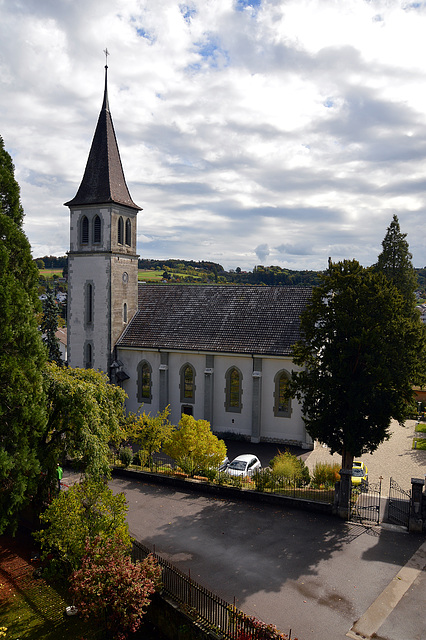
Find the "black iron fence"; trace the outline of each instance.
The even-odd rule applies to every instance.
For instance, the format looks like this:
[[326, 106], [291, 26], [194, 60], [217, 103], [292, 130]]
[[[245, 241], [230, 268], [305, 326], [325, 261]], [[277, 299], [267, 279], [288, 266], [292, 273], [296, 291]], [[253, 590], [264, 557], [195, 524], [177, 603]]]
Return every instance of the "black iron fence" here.
[[[128, 468], [138, 471], [152, 472], [180, 478], [192, 478], [201, 482], [209, 482], [221, 486], [228, 486], [248, 490], [252, 490], [300, 499], [304, 499], [322, 503], [333, 504], [335, 493], [334, 484], [316, 484], [312, 482], [307, 482], [299, 478], [292, 478], [281, 476], [272, 472], [270, 468], [264, 468], [249, 476], [233, 476], [218, 468], [210, 468], [201, 472], [192, 474], [179, 467], [171, 458], [162, 454], [154, 454], [151, 459], [139, 460], [135, 457], [134, 461], [141, 464], [131, 464]], [[110, 462], [116, 466], [120, 466], [120, 461], [118, 457], [113, 455]]]
[[390, 478], [388, 513], [388, 520], [392, 523], [408, 527], [409, 521], [410, 510], [411, 490], [409, 491], [402, 489], [398, 483], [392, 478]]
[[288, 635], [277, 630], [274, 625], [264, 623], [258, 619], [243, 612], [193, 580], [190, 574], [185, 574], [158, 554], [139, 542], [133, 540], [132, 557], [134, 561], [142, 560], [151, 553], [162, 568], [162, 593], [178, 604], [179, 608], [198, 625], [208, 631], [213, 631], [224, 640], [291, 640], [291, 629]]
[[382, 479], [381, 476], [378, 483], [364, 482], [357, 486], [351, 484], [350, 520], [364, 523], [379, 524], [380, 520], [381, 497]]

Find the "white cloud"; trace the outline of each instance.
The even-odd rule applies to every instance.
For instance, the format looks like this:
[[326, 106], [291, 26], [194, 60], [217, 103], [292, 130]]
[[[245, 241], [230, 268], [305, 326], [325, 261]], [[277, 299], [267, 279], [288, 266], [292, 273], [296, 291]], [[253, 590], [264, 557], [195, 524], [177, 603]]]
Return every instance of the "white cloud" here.
[[0, 1], [3, 16], [0, 25], [0, 109], [2, 117], [0, 134], [13, 158], [26, 214], [25, 227], [35, 254], [64, 254], [68, 247], [68, 212], [62, 203], [73, 197], [81, 180], [102, 100], [104, 49], [109, 47], [109, 99], [127, 180], [133, 199], [144, 209], [139, 218], [139, 254], [148, 257], [216, 260], [228, 268], [252, 269], [259, 261], [294, 268], [325, 268], [329, 254], [334, 259], [357, 257], [364, 265], [374, 263], [393, 213], [398, 213], [402, 230], [407, 233], [416, 267], [426, 265], [426, 250], [421, 231], [426, 207], [426, 104], [424, 60], [426, 56], [426, 5], [395, 0], [346, 0], [340, 3], [323, 0], [188, 0], [184, 3], [177, 0], [45, 0], [10, 3]]

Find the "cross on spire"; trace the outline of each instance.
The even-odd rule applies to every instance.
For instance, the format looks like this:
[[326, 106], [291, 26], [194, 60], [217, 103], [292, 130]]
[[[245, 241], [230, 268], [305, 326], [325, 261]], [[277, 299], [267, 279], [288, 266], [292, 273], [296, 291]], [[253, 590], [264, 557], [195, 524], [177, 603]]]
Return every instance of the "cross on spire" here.
[[105, 66], [107, 67], [107, 59], [108, 55], [110, 55], [107, 48], [103, 51], [105, 55], [105, 64], [106, 62]]

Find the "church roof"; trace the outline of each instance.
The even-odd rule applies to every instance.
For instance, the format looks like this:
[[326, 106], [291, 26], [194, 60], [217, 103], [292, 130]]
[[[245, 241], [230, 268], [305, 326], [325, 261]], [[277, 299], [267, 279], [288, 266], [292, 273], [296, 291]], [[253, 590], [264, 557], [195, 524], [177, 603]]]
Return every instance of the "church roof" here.
[[105, 85], [103, 102], [93, 139], [84, 175], [76, 196], [64, 205], [69, 206], [81, 206], [95, 204], [105, 204], [114, 203], [123, 205], [138, 210], [142, 209], [132, 201], [125, 179], [109, 106], [107, 90], [107, 67], [105, 67]]
[[290, 355], [292, 346], [300, 338], [300, 315], [311, 298], [311, 289], [304, 287], [274, 287], [203, 285], [161, 285], [139, 284], [139, 309], [118, 341], [118, 347], [169, 349], [285, 356]]

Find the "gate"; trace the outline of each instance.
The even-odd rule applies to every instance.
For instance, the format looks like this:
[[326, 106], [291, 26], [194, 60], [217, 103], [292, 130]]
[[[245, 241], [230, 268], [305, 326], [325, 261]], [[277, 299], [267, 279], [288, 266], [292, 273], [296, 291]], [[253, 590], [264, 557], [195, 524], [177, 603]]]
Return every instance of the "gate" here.
[[378, 483], [365, 482], [358, 486], [351, 485], [351, 497], [350, 520], [368, 524], [379, 524], [380, 520], [381, 490], [381, 477]]
[[388, 521], [392, 523], [408, 527], [409, 521], [411, 491], [404, 490], [390, 477], [389, 499], [388, 506]]

